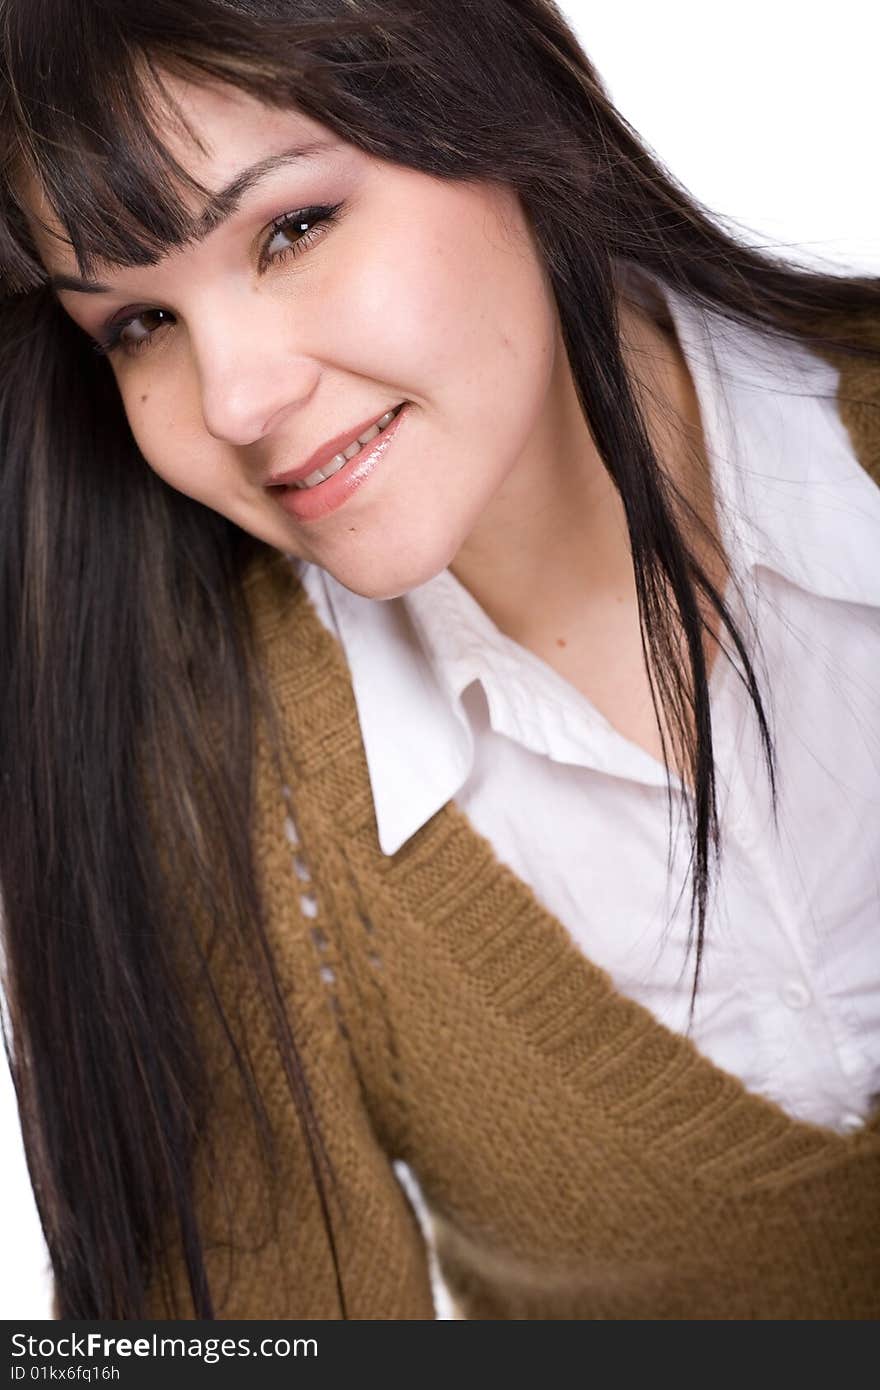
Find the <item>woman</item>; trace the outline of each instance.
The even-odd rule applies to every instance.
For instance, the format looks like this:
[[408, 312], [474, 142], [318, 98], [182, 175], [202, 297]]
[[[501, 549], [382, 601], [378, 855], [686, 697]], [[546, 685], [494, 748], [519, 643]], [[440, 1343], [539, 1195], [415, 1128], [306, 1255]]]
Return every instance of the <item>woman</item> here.
[[432, 1317], [426, 1245], [395, 1168], [402, 1161], [420, 1182], [444, 1274], [463, 1317], [870, 1317], [879, 1313], [880, 995], [876, 926], [878, 573], [876, 569], [880, 282], [788, 267], [741, 245], [711, 220], [642, 149], [552, 5], [535, 0], [365, 5], [324, 0], [198, 0], [185, 4], [5, 0], [2, 63], [2, 627], [2, 885], [14, 1071], [32, 1176], [64, 1317]]

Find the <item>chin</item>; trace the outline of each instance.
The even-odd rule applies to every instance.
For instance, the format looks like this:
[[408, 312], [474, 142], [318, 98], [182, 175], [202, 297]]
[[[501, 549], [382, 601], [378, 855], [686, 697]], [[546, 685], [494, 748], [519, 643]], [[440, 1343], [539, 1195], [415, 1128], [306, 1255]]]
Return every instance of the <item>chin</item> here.
[[444, 567], [442, 565], [427, 572], [419, 572], [412, 575], [397, 574], [393, 577], [365, 580], [356, 576], [349, 578], [342, 574], [334, 574], [334, 578], [352, 592], [364, 598], [382, 601], [398, 598], [427, 582], [438, 574]]
[[342, 561], [338, 564], [327, 563], [326, 568], [337, 581], [354, 593], [368, 599], [387, 600], [397, 598], [428, 582], [448, 566], [453, 560], [457, 547], [416, 555], [408, 553], [385, 556], [366, 565]]

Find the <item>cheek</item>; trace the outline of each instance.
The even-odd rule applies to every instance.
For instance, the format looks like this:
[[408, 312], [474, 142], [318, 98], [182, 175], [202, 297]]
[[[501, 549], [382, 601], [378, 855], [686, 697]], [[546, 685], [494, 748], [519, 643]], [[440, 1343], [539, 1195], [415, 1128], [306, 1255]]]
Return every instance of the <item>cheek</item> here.
[[221, 451], [204, 429], [197, 389], [188, 386], [186, 373], [163, 374], [161, 381], [139, 381], [137, 386], [127, 390], [124, 382], [120, 383], [124, 407], [135, 442], [149, 467], [168, 484], [184, 494], [222, 510], [218, 503], [224, 492]]
[[426, 193], [422, 183], [414, 196], [405, 189], [392, 201], [393, 212], [384, 219], [371, 249], [360, 246], [359, 264], [343, 279], [348, 289], [343, 302], [336, 304], [337, 343], [359, 343], [358, 358], [366, 375], [394, 382], [424, 402], [450, 403], [478, 410], [491, 402], [497, 422], [497, 400], [531, 402], [544, 392], [554, 333], [554, 315], [544, 275], [520, 224], [508, 225], [516, 214], [488, 194], [452, 185], [430, 186]]
[[[436, 218], [425, 218], [424, 208], [412, 209], [407, 225], [391, 238], [393, 255], [362, 266], [356, 298], [366, 321], [368, 304], [381, 310], [365, 368], [413, 398], [418, 406], [398, 475], [377, 487], [372, 504], [364, 501], [353, 525], [330, 538], [320, 559], [344, 585], [373, 598], [390, 598], [426, 581], [451, 562], [488, 509], [540, 442], [556, 358], [557, 311], [545, 276], [533, 249], [490, 218], [487, 209], [463, 198], [456, 208], [447, 198]], [[392, 554], [376, 540], [389, 531], [396, 537]]]

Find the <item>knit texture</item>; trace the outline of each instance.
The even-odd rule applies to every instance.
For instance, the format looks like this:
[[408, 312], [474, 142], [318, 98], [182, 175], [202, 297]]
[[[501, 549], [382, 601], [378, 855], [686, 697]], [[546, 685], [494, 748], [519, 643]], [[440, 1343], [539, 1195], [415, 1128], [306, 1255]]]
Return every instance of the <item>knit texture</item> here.
[[[380, 852], [356, 705], [343, 652], [316, 615], [284, 556], [267, 551], [247, 578], [248, 601], [285, 740], [285, 766], [274, 766], [265, 729], [259, 734], [254, 835], [260, 880], [283, 996], [302, 1055], [332, 1178], [327, 1201], [348, 1317], [384, 1319], [434, 1317], [427, 1258], [418, 1222], [392, 1167], [401, 1158], [416, 1174], [430, 1212], [441, 1269], [462, 1317], [498, 1319], [858, 1319], [880, 1317], [880, 1111], [862, 1131], [842, 1135], [795, 1120], [721, 1070], [613, 987], [451, 802], [390, 859]], [[199, 1176], [200, 1207], [218, 1316], [244, 1318], [339, 1318], [342, 1313], [331, 1251], [307, 1149], [262, 1002], [239, 964], [218, 949], [213, 962], [249, 1047], [278, 1142], [276, 1168], [269, 1170], [233, 1065], [204, 1000], [193, 1001], [215, 1067], [214, 1112], [203, 1150], [219, 1155], [217, 1171]], [[840, 411], [863, 465], [880, 481], [880, 368], [841, 358]], [[168, 1290], [151, 1292], [153, 1316], [167, 1315]], [[182, 1265], [175, 1286], [186, 1308]]]

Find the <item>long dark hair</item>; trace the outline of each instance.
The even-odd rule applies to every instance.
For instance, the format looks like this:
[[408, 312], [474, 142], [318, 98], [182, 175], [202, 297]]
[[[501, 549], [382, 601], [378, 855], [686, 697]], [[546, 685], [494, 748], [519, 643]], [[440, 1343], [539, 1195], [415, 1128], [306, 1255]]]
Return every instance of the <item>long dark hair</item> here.
[[[876, 355], [859, 326], [880, 314], [880, 280], [801, 269], [744, 244], [675, 183], [617, 111], [557, 9], [543, 0], [357, 0], [0, 0], [0, 887], [3, 896], [10, 1055], [34, 1189], [54, 1270], [59, 1316], [133, 1318], [143, 1314], [149, 1280], [162, 1272], [168, 1219], [177, 1227], [195, 1316], [214, 1316], [194, 1195], [193, 1157], [209, 1099], [183, 984], [185, 974], [217, 1011], [242, 1076], [251, 1080], [253, 1124], [266, 1118], [242, 1040], [223, 1011], [190, 909], [239, 946], [266, 997], [322, 1194], [330, 1181], [291, 1022], [275, 982], [250, 847], [253, 717], [263, 704], [241, 579], [262, 543], [164, 484], [138, 456], [107, 361], [92, 354], [49, 290], [19, 202], [24, 176], [35, 179], [60, 217], [84, 275], [100, 260], [144, 265], [187, 238], [188, 216], [167, 190], [197, 188], [157, 139], [153, 117], [158, 72], [229, 82], [272, 105], [297, 107], [369, 153], [445, 178], [503, 181], [519, 193], [550, 275], [574, 378], [594, 439], [625, 506], [654, 709], [689, 780], [696, 988], [712, 864], [719, 845], [704, 638], [714, 614], [727, 652], [748, 685], [773, 779], [773, 742], [745, 642], [688, 537], [692, 522], [657, 460], [621, 351], [614, 286], [620, 266], [640, 267], [706, 310], [821, 352]], [[143, 796], [146, 767], [155, 800]], [[186, 904], [170, 885], [188, 884]]]

